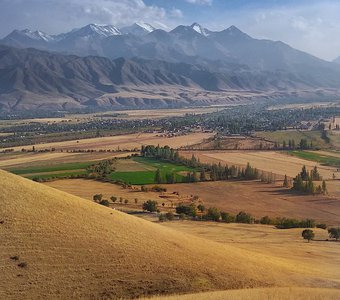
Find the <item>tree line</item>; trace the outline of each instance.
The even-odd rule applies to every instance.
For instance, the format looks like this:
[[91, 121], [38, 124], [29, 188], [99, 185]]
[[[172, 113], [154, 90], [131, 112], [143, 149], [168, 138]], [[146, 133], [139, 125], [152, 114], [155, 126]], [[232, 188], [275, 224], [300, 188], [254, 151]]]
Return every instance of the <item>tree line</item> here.
[[[215, 181], [236, 179], [249, 180], [259, 179], [261, 175], [258, 169], [254, 168], [248, 163], [246, 167], [243, 168], [233, 165], [229, 167], [228, 165], [223, 166], [221, 163], [217, 164], [213, 164], [203, 163], [193, 154], [190, 159], [185, 158], [180, 156], [178, 151], [173, 149], [168, 146], [161, 147], [159, 146], [147, 145], [149, 146], [142, 146], [141, 151], [141, 156], [149, 158], [153, 158], [176, 164], [185, 166], [192, 169], [192, 171], [188, 172], [182, 182], [194, 182]], [[157, 168], [155, 175], [155, 182], [159, 184], [162, 183], [175, 183], [177, 179], [175, 173], [166, 174], [165, 179], [161, 176], [161, 170]]]

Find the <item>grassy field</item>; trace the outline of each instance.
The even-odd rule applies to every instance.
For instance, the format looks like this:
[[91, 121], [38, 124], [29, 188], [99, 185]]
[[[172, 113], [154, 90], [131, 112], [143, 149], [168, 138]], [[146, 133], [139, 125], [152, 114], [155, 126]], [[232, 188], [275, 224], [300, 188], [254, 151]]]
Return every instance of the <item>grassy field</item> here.
[[[313, 229], [315, 236], [315, 240], [308, 243], [302, 239], [301, 235], [302, 229], [297, 229], [279, 230], [272, 226], [237, 224], [212, 223], [183, 221], [163, 222], [163, 226], [209, 240], [228, 245], [233, 245], [243, 249], [251, 249], [256, 253], [271, 255], [283, 262], [293, 261], [297, 269], [307, 273], [311, 272], [319, 275], [321, 280], [315, 283], [317, 287], [335, 287], [340, 288], [340, 254], [339, 243], [327, 241], [328, 235], [326, 230], [318, 229]], [[275, 298], [262, 298], [265, 299], [277, 299]]]
[[53, 166], [46, 166], [34, 167], [18, 169], [9, 169], [9, 171], [15, 174], [20, 175], [25, 175], [35, 173], [51, 173], [61, 171], [83, 170], [84, 170], [89, 166], [95, 163], [96, 162], [78, 162], [76, 163], [72, 163], [62, 164]]
[[331, 155], [325, 155], [325, 152], [321, 153], [316, 152], [312, 151], [290, 151], [289, 154], [304, 159], [312, 161], [314, 161], [321, 164], [322, 165], [330, 166], [338, 168], [340, 167], [340, 157], [333, 156], [330, 151], [329, 154]]
[[285, 141], [288, 146], [288, 141], [290, 140], [294, 140], [297, 146], [301, 139], [307, 139], [309, 145], [312, 142], [315, 147], [320, 147], [324, 148], [325, 147], [329, 147], [321, 137], [321, 132], [319, 131], [304, 131], [288, 130], [284, 130], [286, 131], [264, 132], [258, 132], [257, 131], [256, 136], [264, 138], [281, 144]]
[[[0, 233], [1, 241], [0, 252], [1, 264], [0, 299], [40, 298], [45, 299], [68, 299], [72, 298], [83, 299], [97, 298], [118, 299], [122, 297], [131, 299], [137, 296], [219, 290], [278, 286], [314, 284], [326, 285], [333, 282], [332, 278], [323, 278], [324, 273], [318, 274], [312, 265], [305, 268], [301, 268], [289, 260], [281, 260], [271, 255], [265, 255], [226, 243], [219, 243], [175, 230], [134, 217], [5, 172], [0, 171], [0, 186], [1, 216]], [[310, 247], [304, 242], [304, 247]], [[22, 267], [17, 266], [23, 263]]]
[[182, 172], [186, 172], [193, 171], [193, 169], [180, 165], [173, 164], [168, 162], [161, 161], [156, 159], [140, 157], [135, 157], [131, 160], [150, 168], [150, 167], [153, 169], [146, 171], [130, 171], [126, 172], [122, 171], [114, 172], [110, 175], [110, 178], [116, 180], [120, 180], [130, 184], [141, 185], [150, 184], [154, 184], [155, 180], [156, 170], [159, 169], [161, 174], [162, 178], [165, 182], [166, 174], [176, 173], [175, 174], [176, 181], [180, 182], [184, 180], [184, 176], [179, 173]]

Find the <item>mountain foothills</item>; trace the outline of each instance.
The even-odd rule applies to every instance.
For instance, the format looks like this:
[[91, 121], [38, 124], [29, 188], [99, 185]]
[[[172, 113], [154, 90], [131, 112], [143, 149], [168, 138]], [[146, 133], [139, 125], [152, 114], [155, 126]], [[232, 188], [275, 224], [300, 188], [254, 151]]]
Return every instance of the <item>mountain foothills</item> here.
[[190, 26], [181, 25], [168, 32], [144, 23], [137, 23], [120, 29], [113, 26], [92, 24], [58, 35], [49, 35], [40, 31], [16, 30], [0, 41], [0, 110], [62, 109], [93, 107], [164, 107], [186, 105], [200, 105], [221, 104], [231, 101], [291, 97], [310, 97], [310, 93], [320, 97], [338, 95], [340, 87], [340, 66], [333, 62], [327, 62], [303, 52], [296, 50], [281, 42], [254, 39], [234, 26], [219, 32], [211, 31], [195, 23]]

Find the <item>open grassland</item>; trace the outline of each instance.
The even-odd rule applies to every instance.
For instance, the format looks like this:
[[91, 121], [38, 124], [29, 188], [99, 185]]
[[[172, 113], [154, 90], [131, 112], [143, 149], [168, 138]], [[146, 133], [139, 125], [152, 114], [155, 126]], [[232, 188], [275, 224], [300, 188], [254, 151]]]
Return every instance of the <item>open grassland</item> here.
[[244, 166], [249, 162], [254, 167], [262, 171], [270, 172], [282, 176], [286, 175], [291, 177], [295, 177], [300, 172], [303, 165], [307, 166], [307, 169], [311, 169], [315, 166], [317, 166], [321, 175], [325, 179], [333, 179], [333, 172], [338, 179], [340, 176], [335, 167], [323, 166], [316, 162], [303, 159], [287, 155], [285, 152], [269, 151], [230, 151], [226, 152], [220, 151], [200, 152], [193, 152], [182, 152], [181, 155], [185, 155], [187, 157], [191, 157], [193, 153], [194, 153], [196, 157], [200, 158], [201, 162], [219, 162], [230, 165], [233, 164]]
[[256, 132], [256, 136], [264, 138], [281, 144], [285, 141], [288, 146], [288, 140], [294, 140], [297, 146], [301, 139], [307, 139], [309, 145], [312, 142], [315, 147], [317, 147], [328, 148], [329, 146], [321, 137], [321, 132], [319, 131], [306, 131], [288, 130], [283, 130], [285, 131], [262, 132]]
[[[317, 162], [318, 163], [322, 165], [331, 166], [338, 168], [340, 168], [340, 154], [336, 155], [337, 154], [332, 155], [332, 152], [328, 152], [324, 151], [320, 152], [316, 151], [290, 151], [289, 154], [304, 159]], [[326, 152], [327, 153], [329, 154], [327, 156]]]
[[[152, 133], [130, 134], [96, 138], [76, 140], [52, 143], [46, 143], [34, 145], [36, 150], [52, 149], [53, 148], [57, 150], [78, 150], [80, 149], [85, 150], [92, 149], [129, 150], [139, 148], [143, 145], [158, 145], [163, 146], [167, 145], [173, 148], [178, 148], [201, 142], [204, 139], [208, 138], [214, 134], [208, 133], [197, 132], [186, 135], [178, 136], [169, 138], [169, 137], [158, 136], [160, 134]], [[33, 145], [27, 147], [23, 146], [10, 148], [20, 152], [22, 148], [32, 150]]]
[[[45, 183], [48, 185], [55, 188], [80, 197], [91, 200], [94, 194], [102, 193], [105, 200], [108, 199], [113, 195], [119, 198], [128, 199], [130, 204], [126, 205], [114, 204], [114, 207], [126, 210], [141, 210], [142, 203], [150, 199], [156, 201], [160, 204], [166, 204], [160, 208], [166, 211], [172, 210], [172, 205], [176, 206], [179, 203], [190, 203], [192, 199], [191, 195], [195, 195], [199, 196], [197, 203], [202, 203], [207, 207], [216, 207], [221, 210], [235, 214], [242, 210], [252, 214], [259, 218], [267, 215], [271, 217], [287, 217], [301, 219], [312, 218], [318, 221], [331, 225], [337, 225], [340, 221], [340, 202], [338, 198], [318, 195], [317, 196], [307, 195], [298, 195], [277, 185], [254, 182], [229, 182], [227, 181], [165, 185], [161, 185], [167, 188], [167, 193], [142, 192], [134, 189], [125, 189], [120, 186], [112, 184], [80, 179], [72, 180], [61, 180]], [[179, 196], [172, 193], [179, 192]], [[133, 200], [138, 199], [138, 204]]]
[[320, 274], [317, 266], [306, 265], [302, 267], [287, 259], [282, 260], [272, 255], [266, 255], [227, 243], [220, 243], [178, 231], [131, 216], [5, 172], [0, 170], [1, 206], [0, 243], [0, 298], [5, 299], [36, 298], [49, 299], [58, 298], [65, 299], [76, 298], [81, 299], [100, 298], [117, 299], [121, 297], [130, 298], [143, 295], [185, 293], [204, 291], [279, 286], [311, 286], [317, 284], [321, 286], [339, 286], [338, 281], [328, 277], [322, 277], [328, 269]]
[[327, 231], [322, 229], [313, 229], [315, 236], [315, 240], [308, 243], [302, 239], [301, 235], [302, 229], [294, 229], [280, 230], [272, 226], [264, 225], [257, 225], [214, 223], [182, 221], [161, 223], [163, 226], [210, 240], [224, 244], [233, 245], [243, 249], [252, 249], [255, 253], [269, 254], [275, 257], [282, 262], [294, 261], [296, 268], [307, 273], [310, 271], [320, 276], [320, 281], [314, 283], [316, 287], [339, 287], [340, 281], [340, 246], [339, 242], [331, 241], [325, 241], [328, 237]]
[[237, 290], [227, 291], [209, 292], [193, 294], [158, 297], [146, 298], [144, 299], [161, 300], [263, 300], [265, 299], [286, 300], [338, 300], [340, 297], [340, 290], [336, 289], [307, 288], [298, 288], [278, 288], [256, 289], [251, 289]]

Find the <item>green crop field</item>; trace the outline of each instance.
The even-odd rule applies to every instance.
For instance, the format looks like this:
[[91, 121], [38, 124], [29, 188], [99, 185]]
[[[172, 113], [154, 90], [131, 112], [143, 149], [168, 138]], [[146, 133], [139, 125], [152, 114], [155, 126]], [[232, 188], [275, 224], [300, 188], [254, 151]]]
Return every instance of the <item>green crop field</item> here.
[[162, 161], [156, 159], [140, 157], [131, 158], [136, 162], [147, 165], [156, 169], [153, 171], [142, 171], [120, 172], [115, 172], [111, 173], [110, 178], [116, 180], [120, 180], [130, 184], [142, 185], [145, 184], [151, 184], [155, 183], [155, 178], [156, 170], [158, 169], [160, 170], [162, 179], [165, 181], [166, 174], [175, 173], [175, 177], [177, 182], [183, 182], [184, 176], [178, 173], [183, 172], [195, 171], [194, 170], [185, 166]]
[[81, 175], [86, 174], [86, 173], [85, 169], [84, 171], [79, 171], [71, 172], [73, 171], [62, 173], [54, 173], [56, 174], [51, 173], [45, 174], [44, 173], [33, 175], [24, 176], [25, 178], [32, 179], [36, 178], [43, 179], [60, 178], [60, 179], [64, 178], [68, 178], [68, 177]]
[[[121, 164], [121, 171], [113, 172], [107, 176], [113, 180], [117, 180], [132, 184], [140, 185], [147, 184], [151, 184], [155, 183], [155, 178], [156, 170], [159, 169], [161, 174], [162, 180], [166, 182], [166, 175], [173, 173], [175, 174], [175, 180], [178, 182], [182, 182], [185, 176], [185, 172], [194, 171], [194, 170], [185, 166], [162, 161], [156, 159], [140, 157], [133, 157], [129, 162], [128, 167], [124, 169], [125, 164]], [[86, 168], [91, 165], [99, 162], [80, 162], [78, 163], [70, 163], [48, 166], [33, 167], [29, 168], [11, 169], [10, 171], [15, 174], [23, 176], [30, 179], [38, 178], [42, 179], [65, 178], [73, 176], [86, 174], [87, 172]], [[146, 166], [145, 170], [133, 170], [134, 164], [136, 165], [136, 169], [140, 169], [142, 166]], [[117, 163], [119, 164], [119, 159]]]
[[71, 163], [61, 164], [49, 166], [43, 166], [27, 168], [13, 169], [8, 170], [13, 173], [18, 175], [22, 175], [36, 173], [40, 173], [55, 172], [64, 171], [85, 169], [89, 166], [95, 163], [96, 162], [80, 162], [76, 163]]
[[289, 151], [288, 153], [291, 155], [304, 159], [317, 162], [323, 165], [331, 166], [336, 167], [340, 167], [340, 158], [333, 156], [329, 156], [310, 151]]

